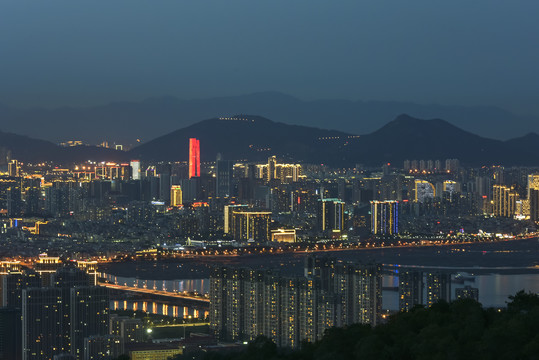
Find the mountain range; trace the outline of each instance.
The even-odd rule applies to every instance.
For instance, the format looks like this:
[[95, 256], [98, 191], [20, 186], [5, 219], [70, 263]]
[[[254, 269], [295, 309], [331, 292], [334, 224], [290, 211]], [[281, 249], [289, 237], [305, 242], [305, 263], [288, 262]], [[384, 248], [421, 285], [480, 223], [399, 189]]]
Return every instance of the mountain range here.
[[289, 124], [326, 128], [330, 128], [353, 134], [366, 134], [374, 131], [404, 112], [411, 116], [424, 119], [442, 118], [463, 129], [487, 137], [504, 140], [530, 132], [539, 132], [539, 118], [518, 116], [501, 108], [484, 106], [469, 106], [423, 105], [414, 103], [383, 101], [320, 100], [306, 101], [278, 92], [262, 92], [247, 95], [188, 100], [184, 100], [173, 97], [162, 97], [130, 102], [116, 102], [99, 106], [87, 107], [33, 108], [22, 109], [0, 104], [0, 119], [3, 131], [41, 138], [56, 142], [67, 140], [81, 140], [87, 143], [97, 144], [105, 140], [126, 145], [137, 143], [136, 139], [146, 142], [152, 139], [178, 129], [194, 124], [196, 120], [230, 116], [237, 114], [255, 114]]
[[345, 132], [276, 122], [260, 116], [237, 115], [230, 117], [207, 119], [146, 142], [126, 152], [90, 146], [64, 148], [47, 141], [34, 139], [24, 136], [0, 132], [0, 150], [4, 157], [9, 151], [13, 158], [28, 162], [38, 162], [50, 160], [64, 164], [91, 159], [98, 161], [126, 161], [133, 159], [152, 161], [185, 161], [188, 157], [188, 140], [193, 136], [200, 140], [202, 161], [214, 161], [219, 152], [224, 159], [235, 160], [260, 161], [274, 155], [284, 160], [338, 166], [352, 166], [358, 163], [375, 166], [389, 162], [401, 165], [403, 160], [423, 159], [442, 160], [450, 158], [459, 158], [463, 164], [474, 166], [487, 165], [516, 165], [539, 166], [539, 135], [533, 133], [506, 141], [487, 138], [471, 133], [441, 119], [423, 120], [406, 115], [400, 115], [376, 131], [361, 136]]

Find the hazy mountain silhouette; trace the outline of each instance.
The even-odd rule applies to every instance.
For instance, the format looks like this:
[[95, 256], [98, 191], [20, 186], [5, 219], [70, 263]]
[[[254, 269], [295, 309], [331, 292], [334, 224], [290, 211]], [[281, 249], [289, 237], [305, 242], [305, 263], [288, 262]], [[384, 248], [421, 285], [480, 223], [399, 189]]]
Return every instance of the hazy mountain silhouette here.
[[9, 151], [15, 159], [32, 162], [49, 160], [65, 163], [89, 160], [104, 161], [124, 161], [135, 158], [152, 161], [184, 161], [188, 159], [188, 139], [194, 137], [200, 139], [202, 161], [214, 161], [219, 152], [225, 160], [265, 161], [269, 156], [276, 155], [281, 159], [338, 166], [353, 166], [358, 163], [375, 166], [391, 161], [400, 167], [405, 159], [443, 160], [456, 157], [465, 165], [524, 165], [539, 166], [539, 135], [532, 134], [506, 141], [490, 139], [473, 134], [440, 119], [422, 120], [406, 115], [401, 115], [374, 132], [360, 136], [338, 131], [275, 122], [261, 116], [237, 115], [231, 118], [213, 118], [196, 123], [151, 140], [127, 152], [88, 146], [62, 148], [50, 142], [8, 133], [0, 132], [0, 149], [3, 159]]
[[233, 120], [227, 120], [216, 118], [208, 119], [160, 137], [134, 148], [130, 153], [131, 157], [152, 160], [187, 160], [189, 138], [195, 137], [201, 140], [201, 161], [214, 161], [218, 152], [226, 159], [237, 160], [263, 160], [272, 155], [276, 155], [282, 158], [297, 159], [319, 162], [331, 161], [333, 156], [339, 153], [341, 146], [340, 141], [327, 141], [321, 138], [332, 137], [346, 138], [350, 135], [342, 132], [274, 122], [260, 116], [236, 115]]
[[521, 117], [496, 107], [474, 107], [431, 105], [424, 105], [402, 102], [374, 101], [325, 100], [305, 101], [277, 92], [263, 92], [248, 95], [189, 100], [183, 100], [173, 97], [159, 97], [136, 102], [116, 102], [101, 106], [76, 108], [66, 107], [51, 109], [35, 108], [21, 109], [0, 105], [0, 119], [3, 130], [54, 141], [76, 139], [92, 143], [98, 143], [104, 140], [117, 141], [125, 145], [134, 144], [137, 138], [147, 141], [175, 130], [193, 124], [195, 119], [205, 119], [242, 113], [247, 114], [256, 114], [290, 124], [336, 129], [345, 132], [356, 134], [371, 133], [404, 112], [418, 118], [442, 118], [465, 130], [491, 138], [506, 139], [533, 131], [539, 132], [539, 119]]
[[405, 159], [421, 159], [444, 160], [448, 158], [457, 158], [467, 165], [539, 165], [539, 153], [517, 148], [513, 141], [503, 141], [485, 138], [463, 130], [443, 120], [422, 120], [406, 115], [401, 115], [378, 130], [370, 134], [358, 136], [336, 131], [277, 123], [258, 116], [236, 115], [237, 118], [246, 119], [234, 121], [215, 119], [206, 120], [155, 139], [132, 150], [129, 156], [150, 160], [188, 160], [188, 138], [197, 137], [201, 142], [201, 156], [203, 161], [213, 161], [218, 151], [227, 159], [263, 160], [271, 155], [312, 163], [324, 163], [342, 166], [351, 166], [357, 163], [369, 165], [379, 165], [388, 162], [396, 162], [399, 167]]
[[0, 164], [5, 164], [7, 157], [25, 162], [37, 163], [47, 161], [52, 161], [59, 164], [68, 164], [76, 162], [83, 162], [87, 160], [104, 161], [122, 161], [128, 158], [126, 153], [110, 149], [97, 147], [93, 146], [61, 147], [51, 142], [10, 133], [0, 131]]

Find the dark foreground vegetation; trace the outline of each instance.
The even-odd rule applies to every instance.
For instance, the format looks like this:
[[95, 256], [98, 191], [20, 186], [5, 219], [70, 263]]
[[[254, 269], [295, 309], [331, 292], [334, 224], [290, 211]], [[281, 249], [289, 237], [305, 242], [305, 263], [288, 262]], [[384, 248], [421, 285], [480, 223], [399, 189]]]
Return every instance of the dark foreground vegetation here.
[[422, 359], [426, 360], [447, 359], [539, 359], [539, 296], [535, 294], [520, 292], [510, 298], [506, 309], [489, 309], [472, 300], [461, 300], [451, 303], [440, 302], [428, 309], [419, 307], [407, 313], [400, 313], [391, 317], [387, 323], [373, 328], [366, 325], [354, 325], [342, 328], [331, 328], [321, 340], [315, 343], [303, 343], [301, 349], [295, 350], [277, 348], [274, 343], [264, 337], [260, 337], [248, 345], [244, 351], [232, 353], [221, 353], [215, 352], [195, 354], [186, 354], [176, 359], [233, 360], [274, 360], [284, 359], [317, 360], [360, 359]]

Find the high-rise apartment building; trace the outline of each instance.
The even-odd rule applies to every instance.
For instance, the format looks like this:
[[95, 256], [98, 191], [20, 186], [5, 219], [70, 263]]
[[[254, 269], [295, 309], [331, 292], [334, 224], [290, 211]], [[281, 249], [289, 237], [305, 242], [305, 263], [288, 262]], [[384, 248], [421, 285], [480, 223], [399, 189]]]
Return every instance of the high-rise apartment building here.
[[429, 272], [425, 274], [426, 280], [426, 305], [430, 307], [435, 303], [442, 300], [447, 302], [451, 302], [451, 274], [439, 271], [437, 272]]
[[200, 141], [195, 138], [190, 138], [189, 141], [189, 178], [200, 177]]
[[343, 326], [355, 323], [378, 324], [381, 311], [381, 267], [377, 265], [365, 265], [338, 263], [333, 259], [309, 259], [306, 264], [304, 277], [283, 276], [273, 271], [269, 271], [224, 267], [214, 269], [210, 278], [210, 327], [216, 337], [230, 341], [251, 340], [260, 335], [265, 335], [280, 346], [298, 347], [303, 340], [314, 341], [321, 338], [325, 330], [334, 326]]
[[418, 305], [423, 304], [423, 274], [421, 271], [411, 270], [403, 270], [398, 272], [399, 282], [399, 311], [407, 311], [411, 310], [414, 306]]

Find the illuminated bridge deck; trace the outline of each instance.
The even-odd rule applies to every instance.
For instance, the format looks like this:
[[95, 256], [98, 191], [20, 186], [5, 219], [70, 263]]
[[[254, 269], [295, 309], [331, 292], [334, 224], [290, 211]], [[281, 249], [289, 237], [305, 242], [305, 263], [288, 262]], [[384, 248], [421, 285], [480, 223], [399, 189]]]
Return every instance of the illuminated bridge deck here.
[[169, 300], [181, 300], [202, 305], [206, 305], [209, 304], [209, 299], [201, 296], [197, 296], [189, 295], [182, 293], [169, 292], [160, 290], [149, 289], [136, 287], [125, 286], [113, 284], [105, 283], [101, 283], [98, 285], [106, 287], [110, 289], [129, 292], [146, 295], [152, 297], [165, 298]]

